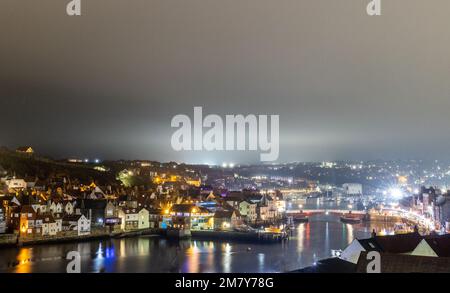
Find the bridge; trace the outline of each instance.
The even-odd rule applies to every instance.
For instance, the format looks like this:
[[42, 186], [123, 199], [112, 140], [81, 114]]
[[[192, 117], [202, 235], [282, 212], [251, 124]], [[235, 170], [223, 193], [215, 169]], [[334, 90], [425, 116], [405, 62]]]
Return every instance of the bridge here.
[[[329, 209], [328, 209], [304, 209], [300, 210], [290, 210], [286, 211], [286, 214], [289, 215], [293, 214], [304, 213], [308, 215], [321, 214], [337, 214], [341, 215], [342, 214], [346, 214], [350, 212], [350, 210]], [[359, 211], [351, 210], [351, 214], [365, 215], [367, 211]]]

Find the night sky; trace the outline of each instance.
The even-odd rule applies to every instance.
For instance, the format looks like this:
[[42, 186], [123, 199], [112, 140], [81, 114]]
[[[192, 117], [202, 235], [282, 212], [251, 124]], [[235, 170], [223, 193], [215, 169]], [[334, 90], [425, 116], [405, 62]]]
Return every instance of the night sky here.
[[169, 124], [174, 115], [182, 113], [193, 117], [193, 106], [203, 106], [205, 114], [280, 114], [280, 161], [299, 161], [428, 158], [450, 158], [450, 0], [382, 0], [382, 17], [368, 17], [365, 10], [366, 0], [82, 0], [82, 17], [70, 17], [65, 14], [66, 0], [0, 0], [0, 144], [13, 148], [22, 145], [31, 145], [40, 153], [58, 157], [171, 160], [202, 163], [257, 162], [260, 152], [176, 152], [171, 150], [170, 139], [173, 130]]

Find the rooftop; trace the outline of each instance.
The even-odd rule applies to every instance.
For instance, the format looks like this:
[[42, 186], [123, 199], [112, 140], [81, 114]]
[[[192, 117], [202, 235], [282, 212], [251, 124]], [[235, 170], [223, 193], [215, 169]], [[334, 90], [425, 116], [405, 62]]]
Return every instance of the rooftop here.
[[[417, 256], [402, 254], [381, 253], [381, 273], [450, 273], [450, 258], [446, 257], [433, 257]], [[357, 263], [356, 268], [356, 273], [366, 273], [368, 265], [371, 260], [367, 260], [367, 252], [362, 252]]]

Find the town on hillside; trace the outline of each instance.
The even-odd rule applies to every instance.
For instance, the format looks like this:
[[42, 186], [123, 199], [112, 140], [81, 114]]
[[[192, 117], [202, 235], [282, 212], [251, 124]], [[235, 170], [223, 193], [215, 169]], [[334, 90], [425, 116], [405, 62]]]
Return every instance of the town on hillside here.
[[[331, 251], [332, 257], [318, 261], [314, 266], [303, 268], [298, 272], [362, 272], [367, 266], [368, 252], [375, 251], [383, 255], [382, 270], [392, 272], [448, 272], [450, 252], [450, 192], [437, 186], [424, 187], [425, 182], [397, 174], [406, 171], [392, 168], [385, 164], [320, 163], [315, 165], [289, 164], [262, 166], [224, 164], [220, 166], [194, 165], [173, 162], [163, 163], [145, 160], [125, 161], [105, 161], [73, 158], [57, 160], [37, 155], [32, 147], [22, 147], [15, 150], [0, 148], [0, 246], [16, 246], [111, 237], [118, 238], [152, 234], [174, 238], [197, 237], [211, 239], [275, 242], [286, 241], [300, 223], [308, 223], [310, 217], [320, 214], [336, 214], [344, 225], [352, 225], [364, 222], [382, 222], [395, 226], [394, 233], [388, 234], [383, 230], [372, 232], [372, 237], [365, 239], [354, 238], [345, 249]], [[386, 188], [373, 189], [371, 185], [346, 175], [366, 173], [365, 179], [380, 176], [381, 170], [391, 170], [397, 183]], [[336, 173], [343, 171], [344, 184], [317, 179], [318, 174], [327, 174], [332, 170]], [[310, 209], [303, 205], [310, 199], [320, 206], [333, 205], [346, 208], [336, 209]], [[303, 167], [302, 177], [287, 172]], [[418, 261], [421, 265], [411, 266]]]
[[[233, 191], [202, 184], [205, 177], [200, 170], [194, 170], [185, 165], [175, 163], [139, 162], [115, 162], [100, 164], [96, 162], [89, 164], [83, 160], [68, 159], [64, 162], [35, 157], [32, 147], [17, 149], [16, 153], [7, 153], [8, 159], [1, 169], [0, 198], [2, 205], [0, 211], [0, 233], [16, 235], [19, 243], [34, 243], [39, 241], [100, 236], [107, 235], [119, 236], [134, 232], [155, 233], [161, 230], [178, 230], [189, 235], [190, 231], [236, 231], [245, 232], [256, 231], [257, 226], [280, 223], [284, 215], [285, 205], [282, 194], [278, 190], [264, 191], [254, 189]], [[33, 169], [33, 173], [19, 173], [23, 160]], [[93, 173], [91, 178], [80, 178], [75, 175], [86, 170]], [[38, 169], [43, 163], [43, 170]]]

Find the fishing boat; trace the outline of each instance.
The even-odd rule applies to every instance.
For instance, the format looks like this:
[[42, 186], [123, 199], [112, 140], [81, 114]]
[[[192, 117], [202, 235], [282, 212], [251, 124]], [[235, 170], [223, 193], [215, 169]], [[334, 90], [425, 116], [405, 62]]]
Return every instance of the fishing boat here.
[[350, 212], [346, 214], [343, 214], [340, 218], [341, 222], [349, 224], [357, 224], [361, 222], [361, 217], [358, 215], [352, 214], [350, 210]]
[[297, 223], [304, 223], [309, 221], [309, 218], [306, 213], [300, 212], [301, 213], [296, 213], [291, 215], [294, 222]]

